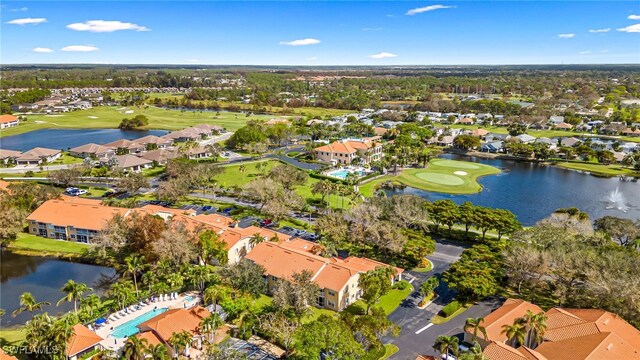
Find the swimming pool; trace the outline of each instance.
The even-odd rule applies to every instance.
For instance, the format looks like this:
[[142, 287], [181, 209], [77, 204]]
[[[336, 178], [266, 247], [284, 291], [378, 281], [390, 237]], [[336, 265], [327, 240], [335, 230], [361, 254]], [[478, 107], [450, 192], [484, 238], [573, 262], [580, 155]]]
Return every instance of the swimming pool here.
[[345, 169], [338, 169], [340, 170], [335, 170], [327, 173], [327, 176], [329, 176], [337, 178], [344, 180], [346, 179], [349, 173], [353, 173], [359, 176], [359, 177], [365, 175], [365, 172], [361, 170], [352, 171], [348, 171]]
[[161, 308], [152, 310], [145, 313], [114, 328], [110, 335], [116, 338], [128, 338], [129, 336], [137, 334], [140, 330], [136, 326], [154, 317], [167, 311], [169, 308]]

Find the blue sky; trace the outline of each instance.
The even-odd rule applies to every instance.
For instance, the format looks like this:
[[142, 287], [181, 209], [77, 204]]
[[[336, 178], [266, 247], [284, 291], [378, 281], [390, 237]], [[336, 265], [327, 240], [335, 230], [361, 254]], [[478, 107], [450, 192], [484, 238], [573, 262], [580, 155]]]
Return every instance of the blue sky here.
[[2, 1], [0, 39], [2, 64], [33, 63], [195, 64], [300, 65], [396, 65], [640, 63], [640, 1], [613, 2], [605, 1], [537, 1], [390, 2], [382, 1], [281, 2], [144, 1], [130, 2], [70, 1], [66, 2], [46, 1], [34, 2]]

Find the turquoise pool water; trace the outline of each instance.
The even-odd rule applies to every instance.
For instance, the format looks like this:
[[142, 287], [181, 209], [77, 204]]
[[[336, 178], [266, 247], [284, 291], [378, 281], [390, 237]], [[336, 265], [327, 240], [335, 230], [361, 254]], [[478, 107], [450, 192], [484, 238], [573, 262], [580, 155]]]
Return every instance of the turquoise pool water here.
[[192, 296], [187, 296], [186, 298], [185, 296], [185, 300], [186, 302], [190, 302], [195, 298]]
[[[344, 180], [346, 179], [349, 172], [343, 169], [342, 169], [327, 173], [327, 175], [332, 177], [339, 178]], [[363, 176], [365, 174], [364, 171], [356, 171], [352, 172], [359, 176]]]
[[158, 315], [163, 313], [169, 309], [167, 308], [161, 308], [149, 311], [129, 321], [114, 328], [110, 335], [116, 338], [128, 338], [129, 336], [137, 334], [140, 330], [136, 326]]

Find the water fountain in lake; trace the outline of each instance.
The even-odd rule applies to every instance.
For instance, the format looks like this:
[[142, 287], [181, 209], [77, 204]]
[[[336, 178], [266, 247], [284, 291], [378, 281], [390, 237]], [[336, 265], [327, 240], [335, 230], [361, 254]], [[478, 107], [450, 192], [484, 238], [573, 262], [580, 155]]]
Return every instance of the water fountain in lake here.
[[629, 208], [622, 193], [620, 192], [618, 187], [610, 193], [607, 199], [608, 204], [605, 209], [615, 209], [619, 210], [623, 212], [628, 212]]

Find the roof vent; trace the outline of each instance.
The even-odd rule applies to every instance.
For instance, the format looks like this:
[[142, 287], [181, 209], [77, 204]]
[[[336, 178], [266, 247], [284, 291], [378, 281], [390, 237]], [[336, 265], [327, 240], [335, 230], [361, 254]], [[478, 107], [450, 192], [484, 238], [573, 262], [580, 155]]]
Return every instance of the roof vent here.
[[606, 348], [607, 350], [611, 350], [613, 347], [614, 346], [613, 343], [610, 343]]

